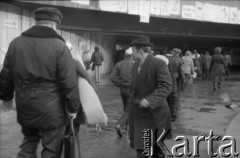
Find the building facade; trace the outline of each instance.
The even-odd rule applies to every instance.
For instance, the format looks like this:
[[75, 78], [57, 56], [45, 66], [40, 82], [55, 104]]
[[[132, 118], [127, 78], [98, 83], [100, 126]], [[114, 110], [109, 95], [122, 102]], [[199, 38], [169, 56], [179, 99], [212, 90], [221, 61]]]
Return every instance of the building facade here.
[[113, 66], [116, 61], [116, 48], [123, 46], [123, 50], [130, 43], [133, 36], [142, 34], [150, 36], [152, 42], [156, 45], [162, 46], [177, 47], [183, 49], [191, 49], [195, 48], [203, 50], [216, 46], [227, 47], [232, 48], [239, 47], [240, 39], [240, 1], [238, 0], [154, 0], [92, 0], [40, 1], [21, 1], [12, 0], [0, 2], [0, 65], [2, 63], [10, 41], [19, 35], [35, 23], [33, 13], [36, 8], [44, 6], [53, 6], [60, 9], [64, 16], [61, 24], [58, 29], [58, 33], [67, 41], [72, 43], [74, 52], [80, 55], [86, 50], [93, 52], [95, 46], [99, 46], [104, 55], [105, 60], [103, 64], [102, 74], [106, 74], [110, 73]]

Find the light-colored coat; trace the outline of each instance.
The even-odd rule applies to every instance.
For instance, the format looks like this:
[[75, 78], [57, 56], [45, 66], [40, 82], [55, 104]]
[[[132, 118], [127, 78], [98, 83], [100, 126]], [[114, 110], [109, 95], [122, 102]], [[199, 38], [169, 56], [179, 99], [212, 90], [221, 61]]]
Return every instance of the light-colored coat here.
[[190, 74], [194, 73], [194, 64], [191, 56], [184, 56], [183, 55], [182, 60], [183, 61], [181, 67], [181, 71], [185, 74]]

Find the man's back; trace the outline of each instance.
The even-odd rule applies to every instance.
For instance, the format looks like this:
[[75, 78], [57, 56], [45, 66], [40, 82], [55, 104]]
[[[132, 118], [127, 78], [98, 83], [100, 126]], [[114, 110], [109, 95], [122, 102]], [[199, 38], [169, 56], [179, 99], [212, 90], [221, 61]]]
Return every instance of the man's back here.
[[102, 61], [104, 60], [103, 55], [100, 51], [96, 51], [94, 52], [93, 52], [91, 60], [95, 65], [102, 65]]
[[181, 63], [178, 57], [174, 56], [168, 56], [169, 63], [168, 66], [170, 73], [180, 73], [180, 69]]
[[211, 62], [212, 58], [209, 54], [205, 54], [207, 55], [204, 55], [203, 60], [204, 67], [207, 69], [211, 68], [210, 67]]
[[54, 39], [35, 38], [23, 36], [21, 36], [13, 41], [12, 46], [11, 44], [12, 49], [18, 50], [12, 52], [10, 61], [13, 63], [13, 75], [15, 76], [16, 82], [37, 83], [50, 82], [54, 83], [58, 80], [56, 75], [57, 71], [57, 66], [58, 62], [57, 60], [58, 56], [60, 56], [61, 49], [65, 49], [62, 46], [62, 41]]
[[125, 58], [127, 57], [124, 58], [124, 59], [116, 64], [111, 75], [111, 79], [113, 83], [117, 86], [122, 87], [130, 87], [132, 78], [132, 71], [133, 59], [130, 57]]
[[[18, 121], [21, 125], [44, 129], [52, 129], [65, 124], [65, 111], [64, 107], [67, 103], [69, 112], [75, 112], [79, 105], [79, 100], [76, 71], [69, 49], [66, 46], [62, 38], [55, 33], [52, 29], [45, 27], [34, 26], [12, 41], [10, 45], [5, 59], [3, 76], [7, 76], [8, 80], [13, 82], [15, 90], [16, 102], [18, 117]], [[62, 100], [66, 99], [66, 101]]]

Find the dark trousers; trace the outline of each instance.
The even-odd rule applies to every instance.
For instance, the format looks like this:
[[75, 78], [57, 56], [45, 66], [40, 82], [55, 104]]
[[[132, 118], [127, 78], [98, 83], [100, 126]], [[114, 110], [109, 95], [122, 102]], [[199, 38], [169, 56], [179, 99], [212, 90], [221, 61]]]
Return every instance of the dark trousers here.
[[17, 156], [17, 158], [36, 158], [37, 156], [36, 150], [41, 139], [42, 143], [43, 149], [41, 153], [41, 157], [44, 158], [60, 158], [61, 156], [63, 143], [64, 131], [65, 130], [64, 126], [62, 126], [60, 127], [55, 129], [47, 130], [41, 130], [29, 127], [22, 127], [22, 132], [24, 136], [23, 142], [22, 143], [20, 147], [20, 151]]
[[177, 113], [178, 107], [179, 106], [178, 103], [179, 102], [178, 93], [177, 91], [171, 91], [170, 95], [167, 97], [167, 100], [171, 114], [172, 119], [173, 118], [176, 118], [177, 117]]
[[177, 111], [179, 104], [179, 95], [177, 82], [177, 78], [172, 76], [172, 90], [168, 97], [167, 96], [167, 100], [171, 114], [172, 119], [176, 118], [177, 116]]
[[190, 85], [194, 84], [193, 83], [193, 79], [190, 74], [184, 74], [183, 85], [183, 86], [182, 90], [185, 91], [189, 86]]
[[208, 81], [209, 77], [209, 69], [204, 68], [203, 70], [203, 74], [202, 78], [203, 80], [207, 79]]
[[[79, 134], [80, 124], [74, 124], [74, 129], [75, 135], [78, 135]], [[66, 125], [65, 134], [65, 135], [69, 134], [71, 129], [69, 128], [71, 128], [70, 125]]]
[[224, 66], [224, 76], [227, 77], [229, 76], [229, 71], [228, 66]]
[[124, 113], [126, 110], [127, 102], [128, 102], [130, 95], [130, 88], [120, 88], [120, 92], [123, 104], [124, 108]]

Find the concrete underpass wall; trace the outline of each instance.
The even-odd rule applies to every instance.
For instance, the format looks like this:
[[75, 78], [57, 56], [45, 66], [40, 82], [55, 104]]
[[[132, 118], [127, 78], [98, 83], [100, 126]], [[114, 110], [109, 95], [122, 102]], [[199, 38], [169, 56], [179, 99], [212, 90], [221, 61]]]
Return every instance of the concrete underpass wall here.
[[[73, 56], [77, 56], [81, 57], [83, 52], [86, 50], [89, 50], [91, 55], [94, 51], [94, 48], [95, 46], [99, 46], [101, 52], [103, 53], [104, 59], [102, 67], [102, 74], [108, 74], [111, 72], [113, 65], [113, 55], [115, 47], [115, 37], [110, 35], [103, 35], [105, 34], [87, 32], [77, 31], [59, 30], [58, 33], [61, 34], [64, 39], [71, 42], [73, 47]], [[93, 72], [90, 70], [89, 72], [91, 76], [93, 76]]]
[[[2, 64], [9, 45], [12, 40], [18, 36], [23, 32], [35, 24], [34, 15], [33, 13], [21, 8], [15, 6], [0, 2], [0, 70]], [[106, 35], [98, 33], [84, 32], [80, 31], [62, 30], [57, 31], [66, 41], [70, 41], [72, 43], [74, 56], [80, 57], [85, 50], [89, 50], [92, 55], [95, 46], [99, 46], [102, 53], [103, 51], [104, 59], [102, 70], [102, 74], [107, 74], [111, 72], [113, 64], [112, 56], [114, 51], [115, 41], [115, 37], [111, 35]], [[93, 71], [89, 71], [89, 75], [93, 75]]]

